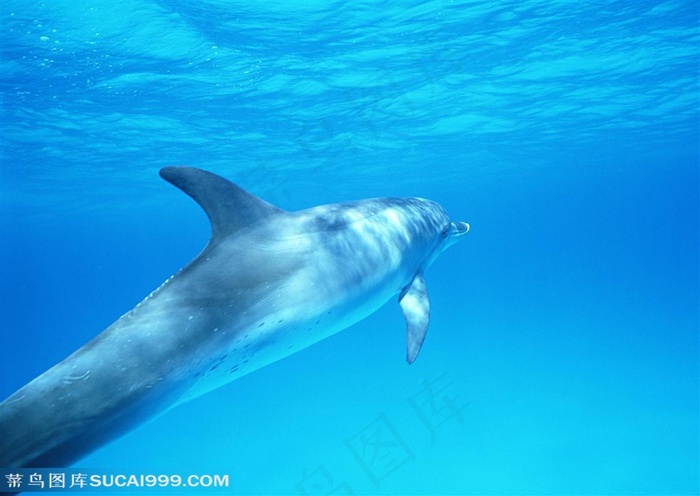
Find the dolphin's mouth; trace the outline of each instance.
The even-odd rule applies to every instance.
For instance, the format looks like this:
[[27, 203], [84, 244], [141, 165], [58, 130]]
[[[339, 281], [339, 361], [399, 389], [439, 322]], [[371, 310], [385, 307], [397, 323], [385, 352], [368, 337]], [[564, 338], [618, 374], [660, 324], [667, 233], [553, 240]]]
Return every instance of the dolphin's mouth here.
[[464, 222], [452, 222], [452, 227], [451, 231], [453, 236], [461, 236], [465, 234], [470, 231], [470, 226], [468, 223]]

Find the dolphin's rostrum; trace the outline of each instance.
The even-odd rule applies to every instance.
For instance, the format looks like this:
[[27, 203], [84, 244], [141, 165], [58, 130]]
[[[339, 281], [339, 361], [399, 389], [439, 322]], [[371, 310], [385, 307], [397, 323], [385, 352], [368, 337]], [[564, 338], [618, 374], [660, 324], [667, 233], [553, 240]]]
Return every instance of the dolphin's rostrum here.
[[63, 467], [156, 415], [306, 347], [367, 317], [396, 294], [407, 322], [407, 361], [413, 363], [423, 343], [429, 321], [429, 300], [423, 273], [440, 252], [470, 230], [467, 223], [451, 222], [442, 206], [421, 198], [383, 198], [320, 206], [297, 212], [285, 212], [212, 173], [189, 167], [166, 167], [160, 175], [199, 202], [211, 221], [212, 235], [207, 247], [191, 262], [94, 339], [0, 403], [0, 467]]

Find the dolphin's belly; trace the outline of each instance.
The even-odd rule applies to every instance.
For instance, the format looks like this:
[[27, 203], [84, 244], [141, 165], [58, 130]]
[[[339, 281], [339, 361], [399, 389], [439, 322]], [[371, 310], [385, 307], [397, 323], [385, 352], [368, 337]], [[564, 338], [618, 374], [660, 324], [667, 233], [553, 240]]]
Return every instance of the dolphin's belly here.
[[290, 298], [280, 298], [285, 301], [279, 305], [269, 302], [265, 311], [253, 308], [249, 313], [255, 318], [239, 319], [230, 325], [215, 330], [222, 337], [211, 344], [208, 351], [201, 354], [192, 379], [192, 385], [176, 404], [181, 404], [220, 387], [247, 374], [284, 358], [341, 331], [371, 315], [398, 292], [394, 283], [379, 286], [360, 292], [349, 292], [342, 297], [319, 299], [324, 304], [309, 304], [307, 300], [314, 300], [313, 295], [307, 293], [307, 299], [289, 303]]

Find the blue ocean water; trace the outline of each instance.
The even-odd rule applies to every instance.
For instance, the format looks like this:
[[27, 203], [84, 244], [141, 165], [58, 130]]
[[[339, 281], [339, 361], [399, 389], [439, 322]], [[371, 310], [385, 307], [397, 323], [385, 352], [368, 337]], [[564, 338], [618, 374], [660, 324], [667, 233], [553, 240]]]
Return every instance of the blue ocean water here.
[[231, 475], [228, 494], [691, 494], [699, 493], [699, 166], [699, 17], [697, 1], [444, 1], [393, 3], [378, 1], [257, 3], [217, 0], [61, 0], [42, 2], [0, 1], [2, 119], [0, 123], [0, 395], [2, 399], [88, 341], [198, 253], [210, 236], [206, 216], [189, 198], [157, 177], [161, 166], [184, 164], [214, 171], [287, 210], [374, 196], [421, 196], [440, 202], [454, 218], [471, 223], [469, 236], [443, 254], [426, 275], [432, 308], [430, 331], [418, 361], [405, 364], [405, 326], [398, 305], [390, 303], [372, 317], [331, 338], [176, 409], [93, 453], [75, 466], [134, 472]]

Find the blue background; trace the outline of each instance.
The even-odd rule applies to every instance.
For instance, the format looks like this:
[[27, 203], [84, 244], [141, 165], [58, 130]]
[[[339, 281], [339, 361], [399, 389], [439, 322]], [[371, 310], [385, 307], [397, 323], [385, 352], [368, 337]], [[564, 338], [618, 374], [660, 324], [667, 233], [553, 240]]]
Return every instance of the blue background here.
[[5, 397], [88, 341], [198, 253], [210, 234], [205, 216], [192, 201], [157, 176], [159, 167], [184, 163], [218, 172], [267, 200], [289, 210], [372, 196], [423, 196], [440, 202], [454, 218], [471, 222], [470, 235], [442, 255], [426, 275], [432, 303], [431, 329], [417, 363], [406, 366], [404, 320], [395, 302], [346, 331], [164, 415], [85, 458], [76, 465], [135, 472], [231, 474], [230, 494], [698, 494], [699, 412], [699, 38], [697, 2], [434, 1], [430, 2], [275, 2], [142, 0], [29, 2], [6, 0], [0, 3], [1, 41], [0, 396]]

